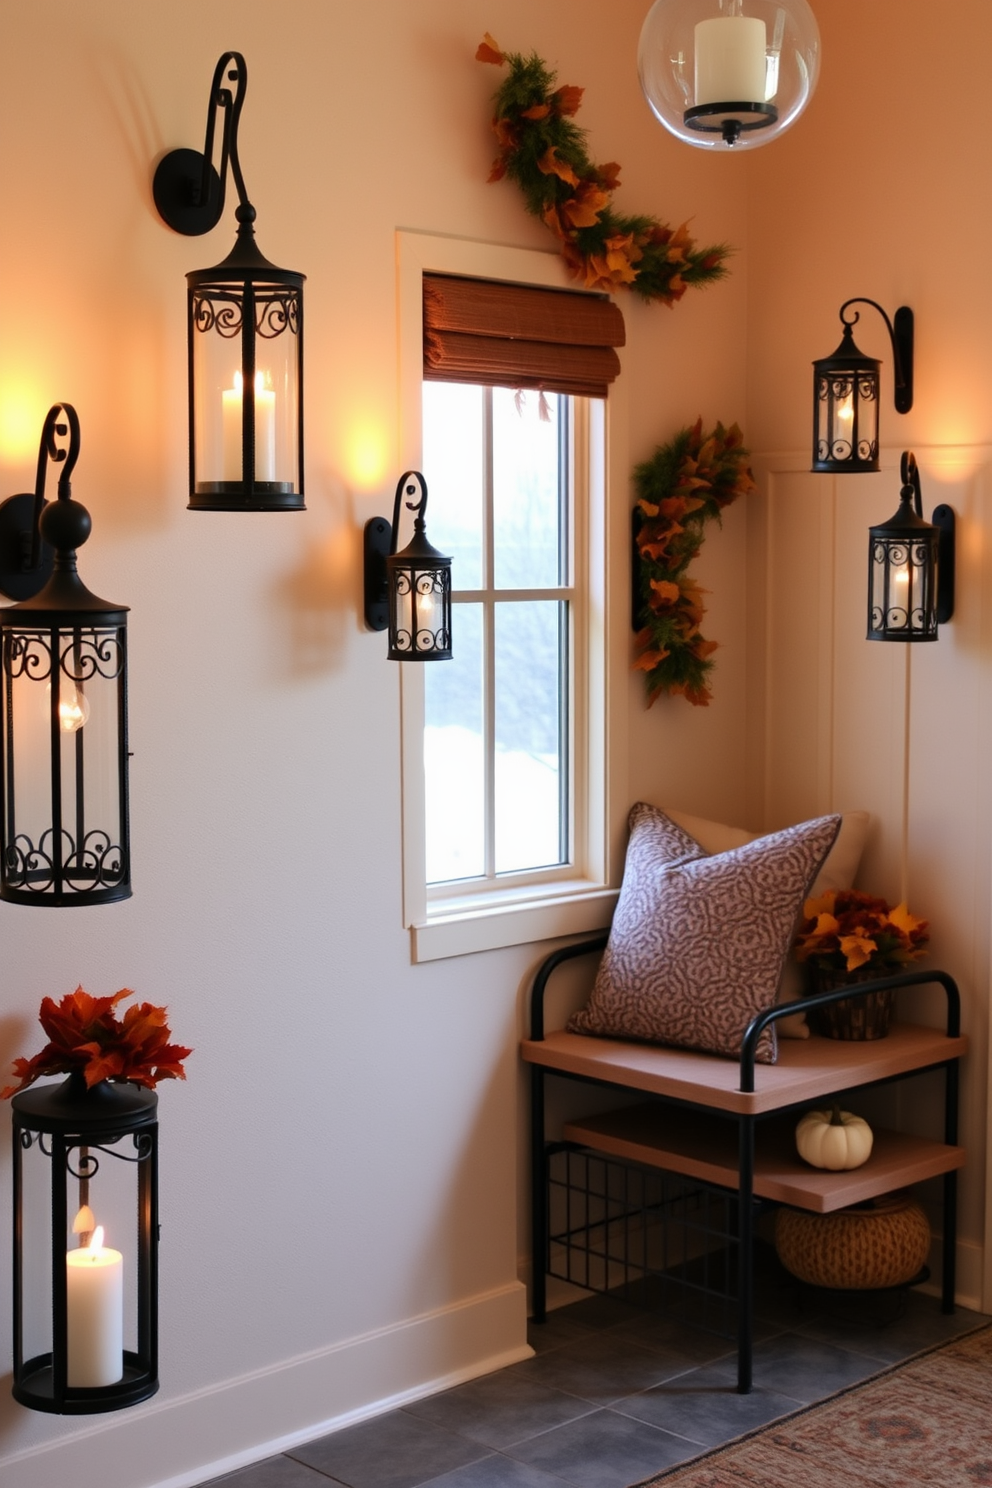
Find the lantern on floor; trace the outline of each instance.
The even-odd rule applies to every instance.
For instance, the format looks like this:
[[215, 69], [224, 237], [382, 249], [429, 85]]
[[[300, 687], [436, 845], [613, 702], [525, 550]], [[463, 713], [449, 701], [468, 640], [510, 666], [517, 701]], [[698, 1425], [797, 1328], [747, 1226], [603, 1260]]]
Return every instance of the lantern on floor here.
[[59, 1085], [32, 1086], [13, 1097], [14, 1297], [13, 1397], [23, 1405], [44, 1412], [75, 1415], [117, 1410], [149, 1398], [158, 1388], [157, 1339], [157, 1094], [125, 1082], [102, 1081], [88, 1089], [82, 1073], [74, 1073]]
[[867, 304], [879, 311], [888, 330], [893, 356], [895, 410], [905, 415], [913, 407], [914, 314], [908, 306], [899, 307], [892, 322], [882, 307], [872, 300], [857, 298], [846, 301], [839, 312], [844, 329], [841, 343], [831, 356], [814, 361], [813, 422], [813, 472], [838, 474], [879, 471], [880, 361], [862, 353], [853, 340], [852, 328], [860, 319], [857, 311], [848, 319], [845, 313], [852, 304]]
[[[371, 518], [365, 526], [365, 620], [371, 630], [388, 629], [388, 659], [403, 661], [445, 660], [451, 658], [451, 558], [440, 553], [426, 538], [425, 518], [429, 490], [421, 472], [411, 470], [403, 473], [396, 487], [392, 525], [382, 517]], [[406, 509], [415, 514], [414, 535], [406, 547], [397, 553], [402, 496], [417, 494], [419, 485], [420, 502], [405, 502]]]
[[677, 138], [697, 147], [744, 150], [768, 143], [789, 128], [804, 110], [816, 86], [819, 67], [819, 35], [816, 19], [806, 0], [656, 0], [643, 23], [638, 50], [638, 69], [642, 89], [655, 116]]
[[[228, 160], [238, 194], [238, 235], [231, 253], [217, 266], [188, 273], [189, 509], [230, 511], [303, 510], [303, 274], [276, 267], [260, 253], [254, 238], [255, 209], [247, 196], [238, 154], [238, 126], [247, 83], [246, 62], [239, 52], [225, 52], [217, 64], [211, 86], [204, 153], [182, 148], [168, 153], [158, 165], [153, 182], [154, 199], [162, 219], [177, 232], [197, 236], [215, 227], [223, 211]], [[220, 172], [212, 164], [217, 114], [222, 114]]]
[[[77, 574], [76, 549], [89, 537], [90, 513], [71, 496], [71, 477], [80, 449], [79, 420], [71, 404], [57, 404], [48, 412], [42, 432], [35, 493], [14, 496], [0, 506], [0, 592], [20, 601], [0, 611], [0, 647], [2, 651], [2, 706], [0, 718], [0, 899], [25, 904], [94, 905], [130, 896], [126, 658], [126, 606], [105, 601], [90, 592]], [[45, 502], [45, 477], [49, 458], [60, 466], [57, 501]], [[57, 442], [68, 434], [68, 449]]]
[[929, 642], [938, 639], [938, 625], [952, 618], [954, 606], [954, 540], [955, 518], [953, 509], [945, 504], [935, 508], [933, 525], [923, 518], [920, 478], [914, 455], [906, 450], [901, 459], [902, 486], [900, 508], [888, 522], [869, 528], [869, 557], [868, 640]]

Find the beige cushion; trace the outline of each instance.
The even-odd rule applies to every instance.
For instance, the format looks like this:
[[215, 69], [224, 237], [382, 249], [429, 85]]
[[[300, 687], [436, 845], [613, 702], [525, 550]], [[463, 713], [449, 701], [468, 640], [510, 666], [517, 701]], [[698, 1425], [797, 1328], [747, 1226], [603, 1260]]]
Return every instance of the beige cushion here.
[[[818, 897], [829, 890], [846, 890], [853, 886], [869, 829], [871, 818], [868, 812], [854, 811], [842, 813], [840, 831], [811, 888], [809, 897]], [[742, 829], [666, 808], [666, 814], [687, 832], [710, 854], [726, 851], [757, 839], [758, 835]], [[791, 950], [784, 967], [776, 999], [779, 1003], [798, 1000], [803, 996], [803, 971]], [[782, 1037], [808, 1038], [810, 1033], [805, 1014], [798, 1013], [778, 1021], [777, 1030]]]
[[[753, 1016], [773, 1003], [801, 906], [840, 829], [839, 816], [824, 817], [756, 839], [719, 854], [707, 855], [701, 844], [660, 809], [641, 802], [632, 808], [625, 874], [607, 946], [587, 1008], [569, 1019], [569, 1031], [601, 1036], [634, 1038], [736, 1057], [745, 1031]], [[759, 1041], [757, 1059], [773, 1063], [776, 1055], [775, 1029], [769, 1027]]]

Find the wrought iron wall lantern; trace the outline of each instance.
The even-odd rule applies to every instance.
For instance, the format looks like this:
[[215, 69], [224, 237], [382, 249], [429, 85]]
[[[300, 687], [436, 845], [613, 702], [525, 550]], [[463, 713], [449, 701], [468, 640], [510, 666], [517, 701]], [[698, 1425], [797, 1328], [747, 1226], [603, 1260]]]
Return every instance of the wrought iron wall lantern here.
[[158, 1243], [157, 1094], [128, 1083], [103, 1081], [89, 1090], [80, 1072], [58, 1085], [35, 1086], [13, 1097], [14, 1330], [13, 1395], [22, 1405], [53, 1414], [89, 1414], [120, 1409], [147, 1399], [158, 1390], [157, 1339], [157, 1249]]
[[879, 468], [879, 413], [880, 361], [864, 355], [853, 341], [852, 328], [860, 318], [857, 311], [848, 319], [845, 313], [852, 304], [867, 304], [876, 309], [885, 321], [892, 348], [895, 385], [894, 400], [898, 413], [908, 413], [913, 405], [914, 315], [908, 306], [899, 307], [892, 322], [883, 308], [872, 300], [859, 297], [844, 302], [839, 313], [844, 328], [842, 341], [831, 356], [814, 361], [813, 420], [813, 472], [830, 473], [876, 472]]
[[[57, 906], [99, 904], [130, 897], [126, 659], [126, 607], [100, 599], [88, 590], [77, 573], [76, 550], [91, 534], [89, 511], [71, 497], [71, 478], [80, 450], [79, 420], [71, 404], [55, 404], [43, 423], [34, 493], [14, 495], [0, 506], [0, 592], [18, 602], [0, 611], [2, 663], [0, 731], [0, 900]], [[48, 460], [60, 465], [57, 501], [44, 501]], [[68, 436], [67, 449], [57, 442]]]
[[[410, 470], [403, 473], [396, 487], [392, 524], [378, 516], [367, 521], [364, 531], [365, 620], [369, 628], [378, 632], [388, 627], [388, 659], [403, 661], [445, 660], [451, 658], [451, 558], [441, 554], [427, 539], [424, 525], [429, 489], [421, 472]], [[415, 515], [414, 534], [407, 547], [397, 553], [402, 497], [417, 494], [419, 484], [420, 501], [403, 503]]]
[[[247, 67], [240, 52], [224, 52], [216, 67], [209, 97], [204, 151], [174, 149], [159, 162], [152, 185], [156, 206], [163, 220], [178, 233], [195, 236], [213, 229], [223, 213], [228, 163], [238, 192], [237, 239], [230, 255], [215, 267], [188, 273], [189, 445], [189, 509], [232, 511], [303, 510], [303, 274], [274, 266], [259, 252], [254, 235], [255, 208], [248, 199], [238, 154], [238, 127], [247, 84]], [[212, 165], [218, 116], [221, 120], [219, 170]]]
[[816, 20], [806, 0], [656, 0], [644, 21], [639, 42], [638, 67], [642, 89], [654, 114], [671, 133], [688, 144], [705, 148], [753, 149], [772, 140], [789, 128], [804, 110], [815, 89], [819, 67], [819, 34]]
[[935, 641], [938, 637], [938, 625], [951, 620], [954, 608], [955, 514], [950, 505], [938, 505], [933, 512], [933, 525], [923, 519], [920, 476], [914, 454], [906, 450], [901, 457], [902, 488], [899, 510], [888, 522], [869, 528], [868, 640], [889, 641]]

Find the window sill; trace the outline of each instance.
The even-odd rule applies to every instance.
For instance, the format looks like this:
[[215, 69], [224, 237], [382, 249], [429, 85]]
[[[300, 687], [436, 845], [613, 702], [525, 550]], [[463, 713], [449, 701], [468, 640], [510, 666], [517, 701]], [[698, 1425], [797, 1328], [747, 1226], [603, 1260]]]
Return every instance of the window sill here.
[[450, 901], [437, 907], [424, 923], [410, 926], [412, 962], [419, 963], [605, 929], [610, 925], [619, 890], [587, 882], [572, 882], [535, 895], [533, 889], [499, 899]]

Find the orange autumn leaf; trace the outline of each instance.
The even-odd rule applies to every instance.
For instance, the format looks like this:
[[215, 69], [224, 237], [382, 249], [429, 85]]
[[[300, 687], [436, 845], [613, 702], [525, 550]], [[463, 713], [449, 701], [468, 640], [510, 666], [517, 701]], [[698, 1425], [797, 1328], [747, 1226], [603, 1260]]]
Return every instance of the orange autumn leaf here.
[[651, 579], [650, 587], [659, 604], [666, 605], [677, 603], [680, 597], [680, 589], [678, 584], [672, 581]]
[[527, 119], [537, 121], [546, 118], [551, 113], [551, 108], [549, 104], [541, 104], [539, 105], [534, 105], [525, 110], [521, 111], [521, 117]]
[[927, 922], [912, 915], [908, 910], [907, 905], [903, 902], [890, 911], [888, 917], [890, 923], [900, 930], [908, 937], [912, 936], [913, 932], [926, 927]]
[[667, 650], [651, 650], [640, 655], [633, 664], [633, 669], [650, 672], [670, 654]]
[[579, 109], [584, 92], [584, 88], [572, 85], [563, 85], [552, 94], [552, 99], [559, 114], [567, 116], [574, 115]]
[[495, 65], [502, 65], [505, 60], [505, 56], [492, 36], [487, 31], [476, 52], [475, 59], [478, 61]]
[[505, 150], [512, 150], [518, 144], [518, 130], [506, 119], [498, 118], [493, 120], [493, 129], [500, 145]]
[[620, 183], [619, 174], [622, 167], [616, 162], [607, 162], [596, 167], [597, 178], [599, 182], [606, 191], [611, 192], [617, 189]]
[[494, 161], [487, 179], [488, 183], [492, 183], [502, 179], [506, 173], [506, 165], [501, 157]]
[[877, 948], [875, 941], [860, 934], [839, 937], [840, 951], [847, 957], [847, 971], [853, 971], [868, 963]]
[[600, 213], [609, 203], [608, 194], [600, 189], [593, 182], [583, 182], [574, 196], [560, 205], [560, 213], [573, 228], [592, 227], [599, 219]]
[[570, 165], [566, 162], [559, 159], [554, 146], [549, 146], [542, 157], [537, 161], [537, 165], [542, 174], [549, 175], [553, 174], [566, 183], [575, 186], [579, 185], [579, 179]]

